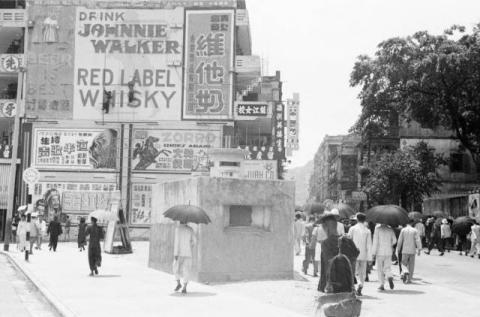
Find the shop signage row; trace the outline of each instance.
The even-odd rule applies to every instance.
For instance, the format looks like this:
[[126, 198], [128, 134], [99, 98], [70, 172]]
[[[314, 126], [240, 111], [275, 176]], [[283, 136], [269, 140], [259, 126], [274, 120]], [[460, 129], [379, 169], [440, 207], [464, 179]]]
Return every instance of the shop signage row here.
[[238, 101], [234, 103], [235, 118], [251, 118], [253, 119], [257, 117], [267, 117], [267, 115], [271, 115], [271, 112], [269, 110], [269, 104], [265, 102], [248, 102]]

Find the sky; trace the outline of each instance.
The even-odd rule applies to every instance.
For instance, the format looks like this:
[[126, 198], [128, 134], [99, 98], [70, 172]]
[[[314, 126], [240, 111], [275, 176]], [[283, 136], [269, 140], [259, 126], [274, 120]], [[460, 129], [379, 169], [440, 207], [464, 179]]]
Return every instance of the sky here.
[[350, 74], [357, 57], [362, 54], [374, 55], [378, 43], [391, 37], [412, 35], [415, 31], [426, 30], [435, 34], [441, 33], [451, 25], [458, 24], [470, 27], [480, 22], [480, 0], [289, 0], [246, 0], [250, 20], [253, 54], [262, 56], [265, 61], [264, 71], [268, 67], [268, 75], [273, 75], [276, 70], [280, 70], [284, 86], [284, 99], [291, 97], [293, 92], [300, 93], [300, 149], [291, 159], [291, 167], [301, 166], [312, 160], [324, 136], [346, 134], [357, 118], [361, 110], [357, 96], [360, 89], [349, 86]]

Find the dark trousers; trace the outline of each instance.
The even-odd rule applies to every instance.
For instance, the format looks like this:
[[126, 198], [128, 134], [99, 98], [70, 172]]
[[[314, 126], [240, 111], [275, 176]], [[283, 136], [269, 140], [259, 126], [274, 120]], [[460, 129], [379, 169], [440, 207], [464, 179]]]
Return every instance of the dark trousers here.
[[443, 253], [444, 251], [443, 244], [441, 240], [443, 240], [442, 239], [438, 237], [435, 237], [431, 238], [428, 248], [429, 253], [434, 247], [436, 245], [439, 252]]
[[305, 258], [303, 262], [303, 270], [306, 275], [308, 268], [311, 262], [313, 264], [314, 272], [313, 274], [316, 275], [318, 274], [318, 263], [315, 262], [315, 248], [312, 249], [307, 246], [305, 249]]
[[51, 249], [52, 247], [54, 251], [56, 251], [58, 240], [58, 236], [50, 236], [50, 241], [49, 246]]

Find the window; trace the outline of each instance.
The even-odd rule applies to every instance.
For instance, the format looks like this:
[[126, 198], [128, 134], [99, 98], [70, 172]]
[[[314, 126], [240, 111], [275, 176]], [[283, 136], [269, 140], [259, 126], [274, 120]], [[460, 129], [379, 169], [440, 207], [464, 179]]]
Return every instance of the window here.
[[234, 205], [233, 205], [227, 207], [226, 205], [224, 214], [225, 220], [225, 227], [236, 228], [242, 227], [243, 228], [247, 227], [261, 229], [268, 231], [270, 230], [270, 222], [271, 212], [269, 207], [263, 206]]
[[452, 153], [450, 156], [450, 171], [453, 172], [462, 172], [464, 171], [463, 166], [464, 168], [463, 160], [463, 156], [465, 156], [461, 153]]

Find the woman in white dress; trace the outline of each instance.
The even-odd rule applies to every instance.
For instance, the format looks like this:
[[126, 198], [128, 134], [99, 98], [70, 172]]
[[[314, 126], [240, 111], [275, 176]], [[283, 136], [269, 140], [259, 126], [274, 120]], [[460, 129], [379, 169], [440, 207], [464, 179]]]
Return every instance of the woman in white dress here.
[[18, 240], [17, 249], [22, 252], [26, 250], [27, 248], [26, 234], [29, 229], [29, 226], [26, 220], [26, 218], [25, 214], [21, 214], [21, 219], [18, 225], [17, 232], [17, 236]]

